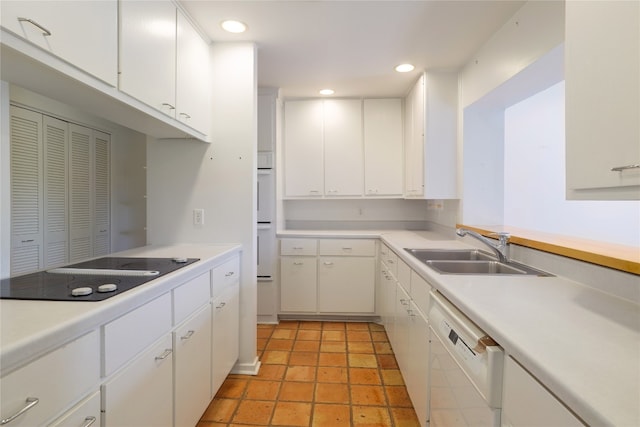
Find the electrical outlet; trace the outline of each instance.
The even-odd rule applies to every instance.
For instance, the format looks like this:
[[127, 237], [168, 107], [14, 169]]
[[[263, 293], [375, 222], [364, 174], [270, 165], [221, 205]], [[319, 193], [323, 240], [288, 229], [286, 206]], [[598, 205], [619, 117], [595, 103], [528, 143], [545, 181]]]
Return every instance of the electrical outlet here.
[[204, 225], [204, 209], [194, 209], [193, 214], [193, 219], [194, 225]]
[[427, 200], [427, 209], [430, 210], [442, 211], [444, 208], [444, 204], [443, 200], [439, 200], [437, 199], [435, 200]]

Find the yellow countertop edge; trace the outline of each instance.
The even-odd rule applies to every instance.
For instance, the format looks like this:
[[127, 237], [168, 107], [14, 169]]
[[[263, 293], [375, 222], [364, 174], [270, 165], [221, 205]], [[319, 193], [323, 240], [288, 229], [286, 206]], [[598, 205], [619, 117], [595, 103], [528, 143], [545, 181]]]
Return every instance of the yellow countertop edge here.
[[506, 226], [473, 225], [457, 224], [457, 227], [467, 228], [489, 237], [492, 233], [501, 232], [507, 232], [511, 234], [510, 243], [543, 251], [615, 269], [634, 274], [640, 275], [640, 248], [595, 241], [574, 237], [558, 235]]

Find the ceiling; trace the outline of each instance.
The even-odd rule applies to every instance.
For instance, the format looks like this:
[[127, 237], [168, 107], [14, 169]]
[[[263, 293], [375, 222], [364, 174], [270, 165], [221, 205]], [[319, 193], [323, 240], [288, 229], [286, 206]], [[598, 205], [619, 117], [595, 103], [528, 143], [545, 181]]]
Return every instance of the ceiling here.
[[[181, 4], [213, 42], [246, 41], [256, 42], [258, 49], [258, 86], [263, 87], [279, 87], [286, 98], [301, 97], [318, 97], [318, 90], [329, 87], [335, 90], [334, 97], [383, 97], [404, 96], [421, 70], [438, 69], [456, 70], [463, 66], [479, 48], [525, 2], [502, 0], [495, 1], [475, 0], [354, 1], [340, 0], [309, 1], [301, 0], [223, 1], [181, 0]], [[240, 20], [248, 25], [248, 31], [242, 34], [230, 34], [220, 29], [220, 22], [226, 19]], [[416, 70], [402, 75], [394, 71], [394, 66], [407, 62], [415, 64]]]

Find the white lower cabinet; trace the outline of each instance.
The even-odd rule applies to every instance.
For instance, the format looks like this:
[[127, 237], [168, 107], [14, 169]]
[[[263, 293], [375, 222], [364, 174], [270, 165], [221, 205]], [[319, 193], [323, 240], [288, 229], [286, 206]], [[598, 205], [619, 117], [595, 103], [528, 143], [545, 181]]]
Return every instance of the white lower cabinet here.
[[51, 424], [49, 424], [49, 427], [87, 427], [92, 426], [99, 427], [101, 424], [101, 405], [100, 392], [97, 391], [79, 403]]
[[212, 338], [212, 356], [211, 360], [212, 374], [211, 387], [212, 392], [211, 397], [216, 393], [235, 364], [239, 355], [239, 284], [237, 283], [225, 289], [218, 297], [213, 299]]
[[505, 362], [503, 380], [503, 393], [501, 427], [534, 427], [538, 426], [559, 427], [582, 427], [586, 426], [577, 418], [554, 396], [550, 392], [511, 357], [506, 357]]
[[167, 333], [149, 348], [102, 386], [103, 412], [103, 420], [106, 427], [114, 426], [122, 427], [126, 426], [137, 427], [142, 426], [167, 427], [173, 425], [173, 366], [172, 335]]
[[174, 398], [175, 404], [174, 423], [175, 427], [191, 427], [195, 426], [210, 402], [211, 390], [211, 320], [211, 304], [207, 304], [174, 331]]
[[[428, 319], [426, 313], [431, 286], [394, 253], [386, 248], [390, 252], [381, 257], [380, 267], [382, 272], [380, 296], [384, 299], [379, 305], [379, 312], [405, 383], [410, 398], [421, 426], [426, 427], [428, 419], [429, 397], [429, 356], [430, 348]], [[392, 259], [397, 279], [393, 275], [385, 263]]]
[[373, 285], [375, 281], [375, 259], [371, 257], [319, 257], [318, 262], [318, 281], [317, 285], [318, 311], [324, 313], [373, 313], [375, 308], [375, 296], [373, 290]]
[[280, 246], [281, 283], [280, 294], [281, 298], [280, 313], [329, 314], [375, 314], [376, 241], [371, 239], [282, 239]]
[[0, 381], [0, 419], [13, 427], [46, 425], [52, 419], [97, 388], [99, 381], [99, 367], [100, 359], [98, 330], [89, 333], [2, 377]]

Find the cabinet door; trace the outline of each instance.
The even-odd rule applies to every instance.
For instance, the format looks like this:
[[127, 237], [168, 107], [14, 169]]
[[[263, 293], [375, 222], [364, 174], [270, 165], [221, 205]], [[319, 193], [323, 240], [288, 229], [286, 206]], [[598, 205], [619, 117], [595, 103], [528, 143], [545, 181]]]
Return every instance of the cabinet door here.
[[[117, 39], [118, 21], [116, 0], [95, 1], [3, 1], [1, 22], [3, 27], [45, 50], [63, 59], [115, 87], [117, 82]], [[32, 21], [22, 20], [18, 18], [24, 18]]]
[[109, 380], [102, 386], [103, 406], [103, 419], [105, 427], [143, 426], [166, 427], [173, 426], [173, 368], [172, 339], [171, 335], [167, 334], [138, 357], [114, 377]]
[[294, 101], [285, 103], [284, 150], [285, 196], [293, 197], [300, 196], [322, 196], [324, 192], [323, 131], [323, 105], [321, 100], [310, 100], [306, 101]]
[[110, 234], [110, 206], [110, 135], [105, 133], [94, 130], [92, 135], [93, 161], [93, 210], [92, 214], [93, 226], [93, 239], [92, 256], [106, 255], [111, 253]]
[[412, 301], [410, 304], [410, 310], [408, 318], [408, 347], [407, 364], [409, 369], [404, 376], [406, 382], [407, 390], [412, 402], [421, 426], [425, 427], [428, 417], [429, 391], [429, 358], [425, 355], [429, 355], [429, 328], [426, 318], [421, 315], [416, 304]]
[[212, 324], [211, 315], [211, 305], [207, 305], [174, 331], [174, 356], [175, 376], [174, 380], [175, 420], [175, 427], [192, 427], [196, 425], [200, 417], [206, 409], [211, 399], [211, 342], [212, 338], [211, 331]]
[[[637, 121], [640, 116], [640, 32], [640, 3], [636, 2], [566, 2], [565, 74], [566, 80], [566, 165], [568, 197], [574, 199], [640, 199], [640, 167], [618, 171], [612, 169], [625, 166], [640, 164], [640, 128]], [[599, 191], [584, 190], [603, 189]]]
[[67, 263], [69, 259], [68, 252], [68, 240], [69, 236], [68, 219], [68, 190], [67, 181], [68, 159], [68, 124], [63, 121], [43, 115], [44, 172], [44, 267], [58, 266]]
[[170, 0], [154, 0], [150, 1], [120, 1], [120, 33], [119, 42], [120, 68], [119, 89], [171, 117], [175, 118], [176, 93], [176, 8]]
[[364, 128], [365, 196], [384, 196], [403, 195], [403, 142], [402, 101], [398, 99], [365, 99], [364, 104]]
[[206, 135], [210, 134], [211, 113], [210, 92], [210, 82], [212, 78], [210, 70], [209, 47], [183, 14], [178, 11], [177, 16], [177, 57], [176, 68], [177, 72], [176, 89], [176, 118], [180, 121]]
[[373, 313], [375, 309], [375, 259], [371, 257], [319, 257], [318, 262], [318, 311], [322, 313]]
[[325, 196], [361, 196], [363, 192], [363, 175], [364, 167], [362, 129], [362, 104], [360, 100], [324, 100], [324, 156], [325, 160], [324, 175]]
[[217, 298], [213, 302], [212, 339], [212, 397], [216, 393], [235, 364], [239, 355], [239, 291], [238, 284], [227, 289]]
[[424, 84], [425, 80], [423, 75], [415, 84], [405, 101], [405, 197], [421, 197], [424, 193], [424, 133], [425, 119], [424, 96]]
[[502, 411], [502, 427], [511, 427], [560, 426], [567, 427], [578, 427], [585, 426], [569, 410], [516, 362], [509, 356], [505, 361], [504, 372], [504, 380]]
[[258, 151], [271, 152], [275, 150], [276, 130], [276, 93], [266, 89], [262, 93], [259, 88], [258, 99]]
[[316, 312], [317, 306], [316, 302], [317, 300], [317, 265], [315, 257], [291, 257], [287, 256], [280, 258], [281, 268], [280, 310], [284, 312]]
[[11, 106], [10, 146], [11, 180], [11, 274], [15, 276], [24, 273], [35, 271], [43, 267], [43, 207], [42, 203], [44, 191], [43, 184], [42, 115], [37, 113]]
[[70, 248], [70, 262], [75, 262], [86, 259], [92, 256], [93, 229], [92, 224], [92, 192], [91, 177], [93, 151], [91, 142], [92, 138], [92, 131], [88, 128], [70, 123], [70, 165], [69, 178], [70, 200], [69, 208]]
[[396, 287], [396, 292], [394, 316], [394, 339], [391, 343], [401, 372], [409, 372], [409, 322], [410, 298], [404, 288], [398, 284]]

